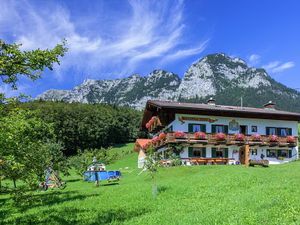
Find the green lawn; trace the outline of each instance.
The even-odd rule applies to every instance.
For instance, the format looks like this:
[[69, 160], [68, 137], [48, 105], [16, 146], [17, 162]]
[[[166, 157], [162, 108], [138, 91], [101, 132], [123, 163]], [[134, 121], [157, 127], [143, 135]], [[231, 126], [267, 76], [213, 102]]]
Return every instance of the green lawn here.
[[[0, 195], [0, 224], [125, 224], [248, 224], [300, 224], [300, 161], [288, 164], [263, 168], [259, 167], [251, 168], [240, 166], [205, 166], [161, 168], [158, 175], [159, 194], [155, 200], [152, 196], [151, 188], [151, 181], [148, 175], [144, 173], [137, 175], [140, 171], [136, 168], [137, 154], [132, 153], [109, 167], [109, 169], [117, 169], [122, 168], [123, 177], [119, 185], [111, 185], [96, 187], [91, 183], [83, 182], [79, 176], [73, 175], [66, 178], [68, 183], [65, 190], [52, 190], [44, 192], [36, 192], [35, 203], [25, 209], [13, 207], [12, 202], [8, 195]], [[119, 148], [133, 148], [132, 144]]]

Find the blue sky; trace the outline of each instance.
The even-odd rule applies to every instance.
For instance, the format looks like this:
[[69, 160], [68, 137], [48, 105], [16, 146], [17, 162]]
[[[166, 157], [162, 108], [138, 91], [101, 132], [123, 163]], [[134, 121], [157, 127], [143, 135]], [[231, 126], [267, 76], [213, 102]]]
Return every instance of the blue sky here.
[[[20, 0], [16, 1], [0, 0], [0, 37], [8, 42], [15, 42], [22, 43], [24, 50], [39, 48], [50, 48], [63, 39], [67, 39], [69, 51], [61, 61], [61, 65], [56, 67], [54, 71], [45, 71], [41, 79], [34, 82], [22, 78], [19, 83], [19, 91], [34, 97], [48, 89], [69, 89], [83, 82], [84, 79], [110, 79], [126, 77], [134, 73], [145, 75], [158, 68], [174, 72], [181, 76], [193, 62], [210, 53], [222, 52], [229, 55], [242, 58], [252, 66], [265, 68], [274, 79], [292, 88], [300, 88], [300, 1], [294, 0], [279, 1], [273, 0], [226, 0], [152, 1], [142, 0], [132, 1], [120, 0], [68, 1], [58, 0], [40, 1], [42, 0], [30, 1]], [[0, 90], [10, 95], [16, 94], [7, 86], [1, 85]]]

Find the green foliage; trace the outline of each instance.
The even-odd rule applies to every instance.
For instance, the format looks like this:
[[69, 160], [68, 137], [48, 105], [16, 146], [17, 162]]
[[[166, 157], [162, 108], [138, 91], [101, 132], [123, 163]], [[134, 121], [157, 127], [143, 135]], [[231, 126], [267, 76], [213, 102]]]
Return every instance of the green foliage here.
[[55, 139], [54, 130], [52, 125], [37, 117], [37, 112], [15, 108], [6, 115], [0, 118], [0, 147], [1, 177], [2, 176], [13, 181], [16, 188], [16, 180], [21, 180], [31, 187], [35, 187], [43, 178], [45, 169], [50, 166], [60, 171], [67, 172], [67, 168], [64, 162], [65, 160], [62, 151], [62, 147], [60, 144], [54, 143]]
[[39, 78], [42, 71], [46, 68], [52, 70], [54, 62], [59, 64], [59, 57], [63, 57], [67, 49], [65, 46], [65, 41], [60, 44], [56, 45], [53, 49], [49, 50], [50, 49], [42, 50], [40, 49], [28, 51], [24, 51], [20, 50], [21, 44], [9, 44], [0, 39], [0, 76], [4, 83], [11, 84], [13, 88], [17, 88], [16, 84], [19, 75], [23, 75], [33, 80], [35, 80]]
[[132, 142], [137, 138], [141, 117], [141, 113], [132, 109], [124, 107], [118, 107], [102, 104], [89, 104], [54, 102], [48, 102], [36, 101], [23, 104], [19, 106], [27, 109], [37, 110], [40, 112], [38, 116], [48, 123], [52, 123], [54, 128], [54, 132], [57, 137], [57, 139], [63, 143], [65, 149], [64, 153], [67, 155], [72, 155], [76, 154], [78, 150], [91, 149], [99, 149], [102, 147], [108, 147], [116, 144]]

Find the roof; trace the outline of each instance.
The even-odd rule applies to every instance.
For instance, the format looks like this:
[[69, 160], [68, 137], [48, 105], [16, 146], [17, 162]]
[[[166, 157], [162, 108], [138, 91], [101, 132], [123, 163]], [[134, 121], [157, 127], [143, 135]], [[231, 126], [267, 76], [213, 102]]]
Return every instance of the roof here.
[[134, 149], [135, 151], [139, 151], [140, 148], [142, 148], [146, 147], [147, 144], [151, 142], [151, 139], [137, 139], [135, 143]]
[[253, 118], [268, 119], [281, 120], [296, 121], [300, 121], [300, 113], [291, 112], [274, 109], [266, 108], [242, 107], [235, 106], [217, 105], [208, 104], [192, 103], [188, 103], [167, 101], [153, 100], [149, 100], [146, 105], [142, 126], [144, 126], [147, 121], [149, 116], [157, 114], [161, 112], [188, 114], [194, 114], [220, 116], [230, 117]]

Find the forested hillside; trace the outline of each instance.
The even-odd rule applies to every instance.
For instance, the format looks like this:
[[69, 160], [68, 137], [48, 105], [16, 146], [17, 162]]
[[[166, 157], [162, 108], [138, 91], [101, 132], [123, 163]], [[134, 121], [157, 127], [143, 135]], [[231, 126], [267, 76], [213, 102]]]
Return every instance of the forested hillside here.
[[75, 155], [78, 150], [91, 149], [112, 146], [110, 145], [125, 143], [134, 141], [138, 134], [138, 130], [142, 113], [138, 111], [125, 107], [118, 107], [105, 104], [88, 104], [74, 103], [52, 102], [35, 101], [21, 104], [20, 107], [34, 110], [38, 110], [38, 115], [44, 120], [49, 123], [53, 123], [56, 137], [57, 136], [58, 141], [61, 141], [64, 147], [64, 153], [67, 155]]

